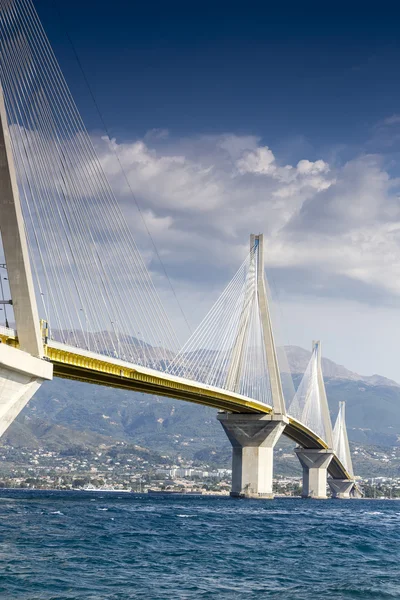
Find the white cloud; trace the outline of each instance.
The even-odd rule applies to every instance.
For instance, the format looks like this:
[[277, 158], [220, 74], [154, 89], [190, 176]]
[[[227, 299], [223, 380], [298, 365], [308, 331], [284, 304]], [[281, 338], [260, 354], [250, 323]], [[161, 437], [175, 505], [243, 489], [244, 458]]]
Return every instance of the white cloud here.
[[282, 183], [278, 188], [273, 191], [273, 195], [279, 198], [287, 198], [294, 195], [301, 189], [305, 187], [311, 187], [318, 191], [328, 189], [333, 182], [327, 176], [330, 170], [329, 165], [322, 160], [312, 162], [304, 158], [298, 162], [296, 167], [289, 165], [279, 166], [273, 153], [268, 147], [259, 147], [253, 150], [245, 152], [243, 156], [237, 160], [236, 165], [241, 175], [247, 174], [268, 176]]
[[[388, 174], [379, 155], [360, 156], [339, 167], [333, 167], [321, 159], [312, 161], [305, 157], [294, 164], [282, 164], [270, 149], [255, 136], [238, 136], [233, 134], [200, 136], [176, 140], [163, 130], [153, 130], [142, 140], [121, 144], [107, 138], [95, 138], [94, 142], [104, 169], [123, 204], [125, 213], [148, 263], [157, 271], [157, 263], [143, 227], [131, 194], [131, 189], [141, 208], [141, 212], [173, 279], [183, 281], [190, 287], [220, 285], [241, 262], [248, 246], [248, 237], [251, 232], [264, 232], [267, 240], [267, 264], [281, 272], [282, 286], [303, 294], [308, 293], [336, 297], [338, 293], [336, 277], [340, 279], [340, 296], [369, 303], [391, 301], [400, 294], [400, 210], [398, 197], [400, 182]], [[76, 162], [77, 176], [82, 179], [92, 166]], [[132, 190], [121, 171], [121, 163]]]
[[384, 119], [383, 122], [384, 125], [389, 125], [387, 126], [395, 125], [400, 123], [400, 115], [396, 114], [395, 114], [390, 117]]
[[277, 172], [277, 167], [275, 163], [275, 158], [271, 150], [267, 147], [260, 147], [252, 151], [246, 152], [244, 156], [238, 160], [236, 164], [241, 175], [246, 173], [275, 176]]
[[[199, 136], [176, 139], [166, 132], [152, 131], [142, 140], [122, 144], [106, 138], [93, 138], [100, 160], [117, 196], [167, 309], [179, 319], [179, 312], [168, 294], [168, 287], [120, 166], [120, 162], [178, 295], [193, 326], [197, 324], [243, 260], [248, 248], [249, 233], [264, 232], [266, 239], [266, 262], [287, 307], [303, 306], [298, 328], [291, 323], [295, 336], [284, 341], [303, 344], [304, 330], [310, 338], [328, 336], [333, 348], [336, 328], [331, 324], [340, 319], [341, 330], [358, 335], [353, 326], [355, 312], [362, 309], [371, 316], [376, 309], [383, 328], [388, 322], [382, 315], [400, 300], [400, 233], [399, 180], [391, 176], [379, 155], [359, 156], [341, 166], [332, 165], [321, 159], [311, 160], [306, 156], [292, 164], [286, 164], [255, 136], [240, 136], [232, 134]], [[79, 177], [92, 170], [92, 165], [76, 164]], [[396, 373], [382, 370], [382, 374], [400, 379]], [[344, 343], [338, 333], [336, 338], [337, 350]], [[318, 331], [313, 330], [318, 305]], [[109, 249], [108, 259], [112, 262], [115, 250]], [[323, 327], [323, 314], [326, 314], [327, 326]], [[344, 308], [352, 303], [347, 317]], [[379, 339], [379, 326], [373, 335]], [[359, 371], [369, 371], [357, 365]]]
[[329, 172], [329, 165], [322, 160], [318, 160], [314, 162], [305, 159], [301, 159], [297, 165], [297, 169], [300, 174], [313, 174], [325, 173]]
[[[114, 141], [104, 140], [97, 145], [104, 168], [121, 196], [130, 222], [140, 236], [136, 215], [113, 153], [117, 151], [133, 190], [143, 210], [148, 216], [148, 223], [175, 279], [185, 279], [188, 286], [204, 285], [220, 276], [228, 278], [235, 266], [239, 265], [247, 246], [249, 233], [263, 231], [267, 238], [267, 261], [269, 266], [293, 273], [293, 269], [312, 272], [314, 283], [312, 293], [337, 296], [338, 291], [332, 289], [335, 277], [342, 278], [341, 296], [371, 302], [377, 296], [400, 294], [399, 204], [396, 192], [398, 181], [389, 177], [378, 156], [362, 156], [334, 169], [322, 159], [311, 161], [304, 157], [294, 165], [280, 164], [269, 147], [260, 145], [258, 137], [230, 135], [200, 136], [187, 140], [170, 140], [167, 145], [140, 141], [119, 145]], [[296, 293], [307, 293], [306, 286], [299, 277]], [[343, 287], [343, 278], [349, 281], [349, 285]]]

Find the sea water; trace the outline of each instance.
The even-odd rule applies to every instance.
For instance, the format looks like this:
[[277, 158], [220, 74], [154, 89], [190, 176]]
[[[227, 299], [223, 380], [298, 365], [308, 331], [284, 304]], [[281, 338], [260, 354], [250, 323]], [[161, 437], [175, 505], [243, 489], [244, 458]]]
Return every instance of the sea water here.
[[236, 500], [225, 497], [168, 497], [112, 493], [16, 491], [1, 490], [0, 495], [0, 599], [53, 600], [76, 599], [84, 600], [171, 599], [249, 599], [274, 598], [294, 600], [347, 599], [400, 599], [400, 501], [356, 500], [317, 501], [294, 499], [276, 499], [272, 501]]

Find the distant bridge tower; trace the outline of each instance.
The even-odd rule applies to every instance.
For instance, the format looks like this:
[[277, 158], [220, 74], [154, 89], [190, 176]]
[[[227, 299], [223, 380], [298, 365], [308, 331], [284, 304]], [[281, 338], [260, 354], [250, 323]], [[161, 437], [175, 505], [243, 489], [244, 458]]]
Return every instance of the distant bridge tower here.
[[334, 498], [350, 498], [352, 493], [357, 492], [354, 478], [354, 474], [348, 438], [345, 417], [345, 402], [341, 401], [339, 404], [339, 410], [333, 431], [333, 448], [336, 454], [344, 466], [348, 474], [348, 479], [337, 479], [329, 478], [328, 481], [330, 487]]
[[262, 334], [263, 349], [273, 409], [272, 415], [255, 415], [222, 413], [217, 416], [232, 445], [232, 488], [231, 495], [237, 497], [253, 497], [258, 498], [273, 497], [272, 483], [273, 473], [273, 449], [288, 423], [278, 362], [267, 297], [264, 270], [264, 258], [263, 235], [251, 234], [250, 239], [251, 260], [240, 320], [227, 374], [226, 388], [239, 393], [243, 373], [245, 358], [249, 356], [245, 351], [251, 321], [254, 317], [253, 311], [257, 311]]
[[19, 350], [0, 342], [0, 437], [37, 390], [45, 379], [52, 379], [52, 364], [43, 360], [43, 345], [32, 277], [29, 260], [27, 244], [11, 146], [3, 94], [0, 87], [0, 231], [7, 269], [12, 305], [18, 338]]
[[321, 365], [321, 341], [314, 341], [312, 347], [312, 354], [309, 364], [290, 407], [290, 415], [295, 417], [301, 422], [305, 424], [318, 435], [327, 445], [327, 449], [309, 448], [296, 448], [296, 452], [303, 469], [303, 485], [302, 496], [308, 498], [325, 499], [327, 495], [327, 470], [333, 458], [333, 438], [331, 421]]

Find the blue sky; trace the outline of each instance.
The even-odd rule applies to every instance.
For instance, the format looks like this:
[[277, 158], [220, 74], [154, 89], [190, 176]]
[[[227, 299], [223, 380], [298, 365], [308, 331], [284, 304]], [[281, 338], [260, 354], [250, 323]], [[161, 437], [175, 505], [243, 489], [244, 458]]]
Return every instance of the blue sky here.
[[[400, 146], [400, 80], [397, 76], [400, 54], [396, 13], [355, 7], [322, 6], [246, 4], [237, 9], [229, 3], [153, 3], [138, 5], [120, 0], [109, 3], [94, 0], [58, 2], [63, 19], [50, 0], [37, 0], [36, 6], [113, 187], [117, 193], [158, 286], [163, 289], [162, 275], [139, 223], [136, 209], [114, 160], [117, 151], [184, 309], [195, 326], [244, 258], [250, 232], [266, 232], [268, 269], [285, 325], [284, 342], [309, 347], [312, 339], [322, 338], [325, 355], [365, 375], [375, 372], [400, 380], [395, 331], [400, 328], [400, 192], [398, 163]], [[107, 141], [66, 35], [71, 38], [114, 143]], [[173, 301], [164, 300], [173, 313]]]
[[[85, 90], [80, 95], [80, 78], [66, 37], [67, 33], [73, 41], [110, 130], [119, 137], [140, 136], [153, 127], [166, 128], [176, 135], [203, 132], [246, 132], [269, 138], [269, 145], [281, 146], [284, 152], [288, 144], [309, 145], [309, 152], [328, 152], [332, 145], [363, 144], [369, 129], [378, 121], [398, 111], [400, 80], [396, 75], [400, 54], [396, 17], [347, 6], [345, 12], [338, 7], [332, 12], [288, 4], [278, 8], [261, 2], [237, 8], [231, 3], [203, 3], [197, 7], [187, 3], [152, 2], [146, 5], [117, 0], [111, 3], [91, 0], [52, 3], [48, 0], [38, 0], [37, 7], [72, 86], [84, 108]], [[85, 115], [88, 126], [97, 126], [90, 106]]]

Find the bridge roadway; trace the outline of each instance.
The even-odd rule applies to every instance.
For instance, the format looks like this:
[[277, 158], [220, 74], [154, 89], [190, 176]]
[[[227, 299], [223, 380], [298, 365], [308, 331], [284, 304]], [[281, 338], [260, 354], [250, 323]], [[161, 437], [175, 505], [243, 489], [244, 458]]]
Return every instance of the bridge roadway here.
[[[54, 341], [49, 339], [44, 346], [45, 358], [53, 364], [53, 374], [57, 377], [111, 387], [170, 397], [212, 407], [226, 412], [239, 413], [272, 414], [271, 406], [230, 391], [176, 376], [118, 359]], [[289, 421], [283, 433], [302, 448], [327, 449], [327, 444], [314, 432], [292, 417], [288, 416]], [[335, 454], [328, 468], [329, 473], [333, 479], [352, 479], [338, 457]], [[15, 330], [0, 327], [0, 342], [17, 347], [18, 343]]]

